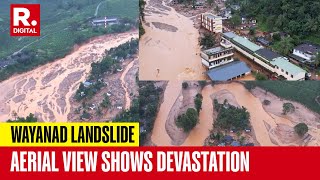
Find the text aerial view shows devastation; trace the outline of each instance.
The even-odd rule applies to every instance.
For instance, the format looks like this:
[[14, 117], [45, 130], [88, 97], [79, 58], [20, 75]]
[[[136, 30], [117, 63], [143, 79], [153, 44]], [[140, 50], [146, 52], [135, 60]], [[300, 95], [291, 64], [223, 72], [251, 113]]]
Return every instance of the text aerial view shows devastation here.
[[221, 82], [199, 81], [158, 81], [156, 82], [146, 82], [140, 85], [140, 93], [144, 93], [140, 100], [141, 120], [143, 134], [142, 145], [151, 146], [320, 146], [320, 83], [316, 81], [303, 81], [298, 82], [284, 81], [247, 81]]
[[214, 81], [245, 80], [286, 80], [291, 81], [314, 80], [320, 80], [320, 12], [320, 2], [313, 0], [187, 0], [140, 0], [140, 16], [141, 14], [139, 53], [140, 65], [139, 74], [140, 80], [210, 80]]
[[[32, 0], [1, 0], [0, 5], [0, 39], [1, 43], [0, 50], [0, 121], [35, 121], [44, 122], [89, 121], [117, 121], [133, 109], [137, 109], [138, 85], [137, 79], [138, 73], [138, 14], [138, 0]], [[9, 37], [9, 18], [10, 4], [24, 4], [27, 3], [41, 4], [41, 37]], [[140, 119], [136, 116], [129, 119], [136, 122]]]

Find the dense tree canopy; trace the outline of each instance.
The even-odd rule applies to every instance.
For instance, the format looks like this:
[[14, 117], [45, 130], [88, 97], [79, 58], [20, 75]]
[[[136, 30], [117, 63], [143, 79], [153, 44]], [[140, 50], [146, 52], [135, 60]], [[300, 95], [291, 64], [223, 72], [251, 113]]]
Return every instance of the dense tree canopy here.
[[291, 34], [298, 35], [303, 35], [316, 34], [320, 32], [320, 1], [310, 0], [228, 0], [229, 4], [235, 3], [240, 4], [241, 8], [241, 14], [245, 14], [249, 17], [253, 17], [257, 18], [261, 21], [267, 25], [270, 31], [276, 31], [278, 30], [287, 32]]
[[198, 113], [195, 108], [189, 108], [185, 114], [179, 115], [176, 121], [176, 125], [181, 128], [186, 132], [190, 132], [197, 124], [199, 120]]

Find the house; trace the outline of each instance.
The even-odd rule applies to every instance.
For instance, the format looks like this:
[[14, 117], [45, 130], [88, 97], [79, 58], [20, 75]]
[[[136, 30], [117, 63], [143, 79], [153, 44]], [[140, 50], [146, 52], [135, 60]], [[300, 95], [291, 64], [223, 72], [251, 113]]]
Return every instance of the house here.
[[202, 61], [202, 63], [208, 70], [207, 74], [212, 81], [226, 81], [238, 78], [245, 75], [250, 74], [251, 70], [246, 64], [246, 63], [239, 61], [234, 61], [233, 57], [234, 53], [234, 48], [232, 47], [227, 47], [220, 46], [205, 50], [200, 53], [200, 54]]
[[258, 37], [256, 41], [264, 46], [270, 46], [271, 42], [266, 39], [263, 37]]
[[226, 9], [221, 10], [219, 14], [219, 16], [220, 16], [224, 19], [228, 19], [232, 18], [232, 12], [230, 8], [226, 8]]
[[210, 31], [210, 32], [217, 33], [222, 33], [223, 28], [222, 27], [222, 18], [223, 17], [214, 15], [211, 13], [204, 13], [202, 14], [201, 15], [201, 26]]
[[244, 24], [251, 25], [255, 25], [257, 22], [257, 20], [253, 18], [248, 18], [244, 16], [241, 18], [241, 23]]
[[85, 88], [87, 88], [91, 86], [93, 84], [91, 82], [87, 81], [86, 80], [83, 84]]
[[227, 144], [231, 144], [234, 140], [232, 136], [226, 135], [225, 137], [224, 135], [223, 141]]
[[240, 146], [242, 145], [237, 141], [233, 141], [230, 145], [235, 147]]
[[92, 22], [91, 22], [93, 26], [105, 26], [105, 28], [110, 25], [119, 24], [119, 19], [115, 17], [108, 17], [110, 18], [105, 17], [103, 18], [101, 18], [92, 20]]
[[246, 146], [254, 146], [254, 143], [248, 143], [246, 144], [244, 145]]
[[236, 11], [240, 10], [241, 7], [238, 5], [231, 5], [231, 7], [230, 5], [231, 9]]
[[303, 43], [305, 44], [301, 44], [294, 48], [293, 52], [291, 56], [293, 58], [299, 61], [299, 62], [306, 63], [312, 63], [314, 62], [313, 58], [318, 54], [316, 53], [320, 53], [320, 46], [318, 45], [313, 44], [309, 43]]
[[202, 2], [196, 2], [194, 6], [194, 8], [199, 9], [203, 8], [204, 7], [204, 3]]
[[233, 51], [233, 47], [226, 48], [221, 46], [219, 46], [206, 50], [202, 51], [200, 54], [202, 60], [202, 64], [208, 69], [212, 69], [212, 68], [216, 67], [229, 63], [233, 61], [233, 57], [234, 53]]

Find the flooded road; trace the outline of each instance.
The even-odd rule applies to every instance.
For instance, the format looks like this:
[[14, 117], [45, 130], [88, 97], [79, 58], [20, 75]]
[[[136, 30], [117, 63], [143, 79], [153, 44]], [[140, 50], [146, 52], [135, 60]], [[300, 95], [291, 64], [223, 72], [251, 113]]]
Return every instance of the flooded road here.
[[89, 42], [81, 46], [65, 57], [37, 68], [29, 72], [15, 76], [7, 80], [0, 83], [0, 118], [2, 122], [13, 117], [13, 113], [21, 117], [25, 117], [31, 113], [35, 114], [41, 121], [58, 121], [65, 122], [70, 111], [70, 99], [74, 94], [78, 87], [79, 83], [85, 80], [91, 69], [91, 63], [101, 60], [106, 50], [119, 46], [119, 45], [129, 41], [133, 38], [138, 38], [138, 33], [137, 31], [114, 35], [106, 35], [94, 38]]
[[199, 33], [191, 19], [180, 14], [170, 7], [166, 5], [164, 1], [147, 0], [145, 11], [145, 20], [144, 27], [146, 32], [140, 40], [140, 50], [139, 54], [140, 58], [140, 69], [139, 74], [140, 80], [201, 80], [207, 78], [203, 74], [205, 71], [201, 64], [201, 59], [199, 55], [200, 51], [200, 48], [198, 44]]

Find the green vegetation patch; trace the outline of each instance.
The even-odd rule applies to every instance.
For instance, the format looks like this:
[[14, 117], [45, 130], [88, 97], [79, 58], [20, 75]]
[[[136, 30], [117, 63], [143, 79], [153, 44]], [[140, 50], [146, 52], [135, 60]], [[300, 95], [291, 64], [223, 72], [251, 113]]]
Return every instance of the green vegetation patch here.
[[311, 110], [320, 113], [320, 104], [316, 103], [316, 99], [320, 94], [320, 83], [316, 81], [249, 81], [245, 83], [245, 87], [250, 90], [251, 89], [257, 86], [262, 88], [282, 98], [298, 102], [304, 105]]

